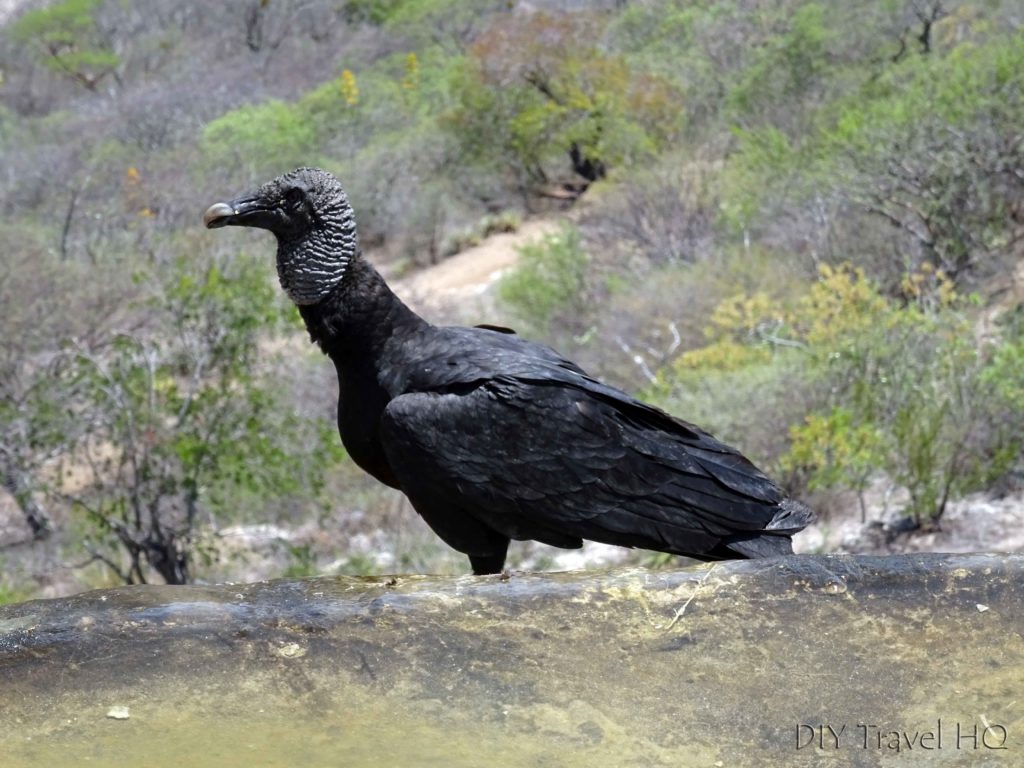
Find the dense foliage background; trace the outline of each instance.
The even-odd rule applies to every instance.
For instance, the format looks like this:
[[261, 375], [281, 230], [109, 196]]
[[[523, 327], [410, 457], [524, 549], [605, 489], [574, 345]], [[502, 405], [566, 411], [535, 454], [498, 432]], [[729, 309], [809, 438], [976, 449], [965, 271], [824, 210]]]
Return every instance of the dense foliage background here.
[[[356, 207], [364, 249], [398, 273], [425, 267], [533, 215], [562, 219], [561, 229], [523, 252], [519, 269], [502, 281], [487, 319], [474, 307], [448, 307], [454, 320], [503, 322], [556, 345], [598, 374], [733, 442], [829, 517], [853, 499], [864, 522], [903, 536], [940, 526], [951, 502], [971, 492], [1010, 493], [1019, 488], [1024, 427], [1024, 100], [1024, 7], [1012, 0], [623, 0], [603, 2], [484, 0], [63, 0], [14, 3], [0, 33], [0, 232], [0, 471], [6, 492], [0, 596], [10, 599], [114, 582], [169, 581], [324, 571], [464, 570], [396, 495], [369, 482], [345, 457], [333, 428], [333, 371], [301, 344], [302, 326], [275, 286], [268, 240], [255, 232], [211, 237], [197, 222], [205, 205], [297, 165], [321, 165], [341, 177]], [[875, 503], [879, 486], [903, 499], [894, 510]], [[534, 568], [551, 556], [522, 548]]]

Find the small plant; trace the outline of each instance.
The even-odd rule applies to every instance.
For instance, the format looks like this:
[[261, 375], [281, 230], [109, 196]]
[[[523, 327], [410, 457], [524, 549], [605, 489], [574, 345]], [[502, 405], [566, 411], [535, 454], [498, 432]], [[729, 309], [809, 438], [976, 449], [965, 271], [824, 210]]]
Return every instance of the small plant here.
[[584, 292], [586, 284], [588, 259], [578, 232], [574, 227], [566, 225], [558, 232], [545, 236], [539, 243], [523, 246], [520, 250], [521, 261], [517, 269], [501, 281], [498, 288], [498, 296], [534, 330], [543, 335], [548, 335], [556, 318], [569, 319], [570, 324], [578, 323], [586, 312]]
[[30, 599], [31, 595], [31, 591], [23, 587], [15, 585], [6, 578], [0, 581], [0, 606], [21, 602]]
[[454, 255], [461, 252], [480, 245], [483, 242], [481, 237], [476, 231], [463, 231], [454, 234], [447, 239], [444, 247], [442, 253], [447, 256]]
[[287, 578], [304, 578], [317, 575], [318, 571], [316, 554], [310, 544], [292, 544], [284, 541], [285, 548], [289, 562], [282, 575]]
[[481, 230], [484, 237], [488, 237], [495, 234], [508, 233], [516, 232], [522, 224], [522, 217], [517, 213], [510, 211], [506, 211], [501, 213], [485, 217], [481, 223]]

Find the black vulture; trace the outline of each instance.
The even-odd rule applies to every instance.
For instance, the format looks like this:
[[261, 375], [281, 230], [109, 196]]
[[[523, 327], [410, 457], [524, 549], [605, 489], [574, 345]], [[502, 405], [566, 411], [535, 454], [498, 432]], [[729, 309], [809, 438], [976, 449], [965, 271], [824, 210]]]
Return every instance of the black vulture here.
[[765, 557], [792, 553], [791, 536], [810, 523], [811, 511], [789, 498], [746, 458], [708, 433], [597, 380], [552, 349], [493, 327], [438, 327], [409, 310], [360, 252], [353, 211], [337, 178], [320, 169], [300, 168], [268, 182], [252, 193], [212, 205], [203, 215], [206, 227], [244, 226], [268, 229], [277, 237], [277, 271], [282, 287], [297, 306], [311, 336], [335, 364], [339, 383], [338, 425], [342, 441], [355, 463], [380, 481], [405, 493], [418, 513], [448, 545], [469, 556], [474, 574], [501, 572], [510, 540], [537, 540], [557, 547], [578, 548], [584, 539], [711, 560]]

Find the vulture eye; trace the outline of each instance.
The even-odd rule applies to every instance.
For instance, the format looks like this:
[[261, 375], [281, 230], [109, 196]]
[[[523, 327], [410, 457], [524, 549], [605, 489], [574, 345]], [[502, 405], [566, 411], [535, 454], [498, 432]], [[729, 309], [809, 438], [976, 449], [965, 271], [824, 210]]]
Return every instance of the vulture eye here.
[[296, 187], [292, 187], [285, 192], [285, 201], [291, 206], [297, 206], [304, 200], [304, 194], [302, 190]]

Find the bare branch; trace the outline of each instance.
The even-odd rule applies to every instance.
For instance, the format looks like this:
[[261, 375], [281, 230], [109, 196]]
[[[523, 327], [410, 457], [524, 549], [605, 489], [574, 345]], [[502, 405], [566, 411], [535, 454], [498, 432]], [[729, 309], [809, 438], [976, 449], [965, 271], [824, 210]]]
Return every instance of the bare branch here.
[[617, 335], [613, 338], [620, 348], [633, 362], [639, 369], [642, 375], [647, 379], [649, 383], [656, 383], [657, 377], [651, 370], [644, 359], [640, 354], [634, 352], [628, 343], [621, 337], [621, 336]]

